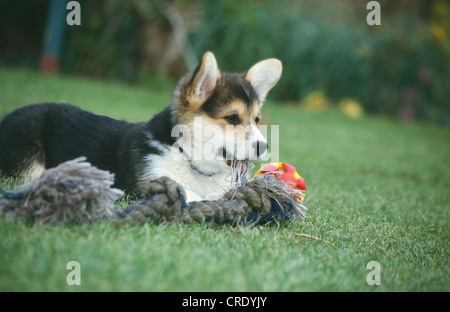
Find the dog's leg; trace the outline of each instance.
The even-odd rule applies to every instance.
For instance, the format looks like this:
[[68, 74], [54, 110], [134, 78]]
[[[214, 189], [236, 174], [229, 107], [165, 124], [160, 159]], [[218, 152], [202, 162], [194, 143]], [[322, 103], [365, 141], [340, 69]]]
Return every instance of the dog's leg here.
[[37, 117], [31, 114], [28, 117], [26, 109], [14, 112], [5, 118], [0, 124], [0, 170], [3, 176], [21, 179], [30, 177], [33, 178], [40, 176], [45, 168], [45, 155], [40, 137], [41, 127], [40, 116]]
[[185, 189], [186, 195], [186, 200], [187, 202], [196, 201], [201, 201], [205, 199], [203, 198], [197, 194], [189, 190]]

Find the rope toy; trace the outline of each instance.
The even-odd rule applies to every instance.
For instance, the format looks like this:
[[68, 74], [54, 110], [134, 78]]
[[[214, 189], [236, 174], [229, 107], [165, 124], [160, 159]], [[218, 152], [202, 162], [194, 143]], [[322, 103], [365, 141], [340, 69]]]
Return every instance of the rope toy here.
[[157, 224], [162, 222], [177, 223], [211, 222], [217, 224], [229, 224], [256, 225], [268, 223], [279, 223], [287, 220], [298, 219], [303, 222], [306, 217], [306, 207], [299, 197], [299, 193], [292, 189], [291, 185], [270, 174], [259, 174], [246, 182], [232, 187], [224, 193], [221, 199], [192, 202], [186, 202], [186, 195], [182, 186], [168, 177], [163, 177], [150, 181], [146, 193], [142, 195], [143, 199], [124, 208], [113, 209], [115, 201], [123, 195], [122, 191], [111, 187], [114, 181], [114, 174], [99, 169], [86, 162], [86, 158], [80, 157], [45, 171], [42, 176], [10, 191], [0, 190], [0, 211], [9, 220], [18, 220], [37, 221], [43, 224], [62, 224], [70, 222], [93, 222], [106, 219], [118, 226], [126, 224], [136, 225]]
[[122, 191], [111, 187], [114, 182], [114, 175], [108, 172], [97, 168], [86, 162], [84, 156], [63, 163], [56, 167], [47, 170], [38, 178], [16, 187], [11, 193], [0, 188], [0, 195], [4, 194], [0, 199], [0, 209], [6, 219], [16, 221], [22, 219], [28, 221], [38, 220], [41, 224], [52, 223], [66, 223], [76, 221], [86, 221], [94, 218], [97, 214], [95, 207], [101, 207], [105, 214], [111, 213], [115, 200], [124, 195]]
[[296, 170], [295, 167], [287, 163], [271, 163], [266, 165], [256, 172], [255, 176], [260, 174], [264, 174], [264, 173], [273, 175], [287, 183], [289, 188], [294, 191], [295, 196], [303, 202], [306, 194], [306, 184], [304, 178], [301, 177]]

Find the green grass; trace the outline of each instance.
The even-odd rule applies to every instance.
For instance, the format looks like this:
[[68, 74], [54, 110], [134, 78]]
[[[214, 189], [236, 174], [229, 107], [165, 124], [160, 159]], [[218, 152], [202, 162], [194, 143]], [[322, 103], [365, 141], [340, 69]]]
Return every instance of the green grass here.
[[[350, 119], [333, 109], [323, 113], [306, 111], [294, 105], [284, 106], [270, 100], [262, 110], [272, 125], [280, 125], [280, 160], [294, 164], [307, 183], [308, 218], [305, 223], [294, 222], [277, 227], [236, 228], [207, 225], [148, 226], [115, 228], [106, 223], [78, 226], [46, 226], [11, 223], [0, 218], [0, 291], [220, 291], [450, 291], [449, 263], [450, 245], [449, 209], [450, 169], [450, 133], [448, 129], [426, 124], [403, 124], [383, 118], [367, 117], [356, 120]], [[134, 121], [146, 120], [170, 102], [170, 91], [166, 89], [129, 87], [117, 83], [66, 77], [43, 77], [29, 71], [0, 69], [0, 116], [26, 104], [49, 101], [69, 102], [98, 113]], [[81, 286], [67, 286], [67, 263], [73, 259], [81, 263]], [[378, 261], [381, 266], [381, 286], [369, 286], [366, 281], [368, 261]], [[311, 239], [298, 234], [312, 235], [321, 239]], [[11, 188], [13, 184], [3, 181], [2, 185]]]

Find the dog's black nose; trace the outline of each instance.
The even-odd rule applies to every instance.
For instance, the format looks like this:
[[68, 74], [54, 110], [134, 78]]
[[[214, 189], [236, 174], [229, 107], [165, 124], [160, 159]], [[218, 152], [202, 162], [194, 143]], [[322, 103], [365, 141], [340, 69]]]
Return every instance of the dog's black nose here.
[[258, 141], [256, 142], [256, 146], [257, 156], [258, 158], [266, 152], [268, 148], [268, 143], [264, 141]]

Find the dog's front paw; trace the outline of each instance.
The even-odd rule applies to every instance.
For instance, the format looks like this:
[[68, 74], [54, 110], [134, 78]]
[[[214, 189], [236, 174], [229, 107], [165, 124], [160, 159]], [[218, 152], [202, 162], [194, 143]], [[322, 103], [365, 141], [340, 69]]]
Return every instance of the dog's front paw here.
[[203, 198], [197, 194], [189, 190], [185, 190], [186, 192], [186, 201], [189, 202], [195, 201], [199, 201], [203, 200]]
[[211, 193], [207, 194], [205, 199], [208, 200], [219, 200], [220, 196], [220, 194], [218, 193]]

